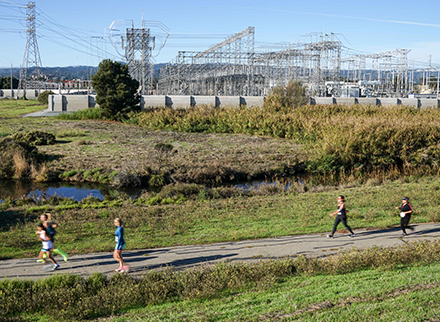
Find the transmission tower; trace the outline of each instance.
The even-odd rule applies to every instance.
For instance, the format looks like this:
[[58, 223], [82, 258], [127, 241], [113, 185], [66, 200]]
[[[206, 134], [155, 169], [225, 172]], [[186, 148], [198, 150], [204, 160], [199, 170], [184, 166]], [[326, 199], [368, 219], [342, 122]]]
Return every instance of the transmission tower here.
[[[23, 58], [23, 62], [21, 67], [20, 72], [19, 88], [25, 89], [30, 88], [39, 88], [42, 79], [42, 75], [41, 71], [42, 65], [37, 41], [36, 32], [36, 25], [35, 2], [28, 2], [26, 7], [27, 11], [26, 22], [27, 20], [27, 27], [26, 31], [27, 35], [27, 39], [26, 46]], [[30, 75], [28, 75], [28, 69], [33, 68], [33, 69]]]
[[144, 22], [141, 23], [143, 24], [142, 29], [128, 28], [126, 37], [128, 44], [126, 48], [126, 58], [130, 75], [135, 79], [139, 81], [141, 88], [141, 92], [143, 95], [147, 94], [151, 94], [153, 78], [153, 66], [151, 61], [152, 51], [154, 48], [155, 37], [150, 35], [150, 29], [145, 27]]

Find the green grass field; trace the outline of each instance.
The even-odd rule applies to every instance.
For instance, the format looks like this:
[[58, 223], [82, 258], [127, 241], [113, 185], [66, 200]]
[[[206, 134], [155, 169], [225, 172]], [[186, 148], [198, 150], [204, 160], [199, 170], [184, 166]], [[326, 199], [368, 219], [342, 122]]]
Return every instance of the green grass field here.
[[20, 100], [4, 99], [0, 101], [0, 120], [4, 119], [15, 118], [27, 114], [47, 109], [47, 104], [43, 105], [36, 100]]
[[233, 292], [214, 299], [169, 302], [157, 305], [132, 309], [106, 320], [115, 322], [130, 321], [284, 321], [420, 321], [436, 321], [440, 319], [440, 278], [438, 274], [440, 263], [427, 266], [413, 266], [390, 271], [367, 270], [360, 272], [338, 275], [303, 276], [280, 279], [269, 289], [259, 290], [257, 285], [251, 290]]
[[[67, 173], [93, 171], [106, 166], [111, 171], [121, 170], [125, 164], [135, 160], [147, 168], [156, 164], [159, 156], [154, 155], [154, 146], [160, 143], [171, 143], [178, 153], [166, 161], [167, 170], [183, 183], [190, 178], [226, 180], [232, 174], [243, 173], [248, 177], [267, 174], [278, 174], [316, 156], [316, 170], [325, 170], [327, 165], [358, 165], [371, 153], [375, 166], [395, 162], [382, 151], [400, 151], [395, 160], [412, 163], [407, 173], [398, 173], [395, 168], [363, 177], [354, 170], [326, 182], [292, 186], [287, 189], [267, 189], [253, 195], [235, 194], [214, 197], [204, 190], [193, 196], [185, 197], [170, 190], [162, 193], [163, 204], [150, 202], [161, 194], [147, 193], [137, 202], [118, 194], [109, 200], [78, 203], [67, 200], [48, 200], [42, 204], [22, 199], [5, 201], [0, 207], [0, 260], [35, 257], [41, 246], [34, 234], [40, 213], [50, 211], [58, 225], [57, 245], [70, 254], [111, 251], [113, 247], [113, 217], [122, 217], [126, 225], [126, 237], [130, 250], [179, 245], [198, 244], [313, 233], [328, 233], [334, 222], [328, 214], [336, 209], [336, 196], [345, 195], [350, 227], [354, 229], [384, 228], [399, 225], [397, 209], [403, 196], [408, 196], [415, 210], [411, 222], [440, 222], [440, 181], [435, 161], [438, 151], [436, 140], [439, 130], [436, 111], [418, 111], [402, 108], [374, 111], [367, 107], [347, 107], [324, 108], [313, 115], [314, 107], [293, 111], [289, 117], [273, 116], [262, 113], [254, 125], [234, 118], [232, 134], [205, 133], [161, 132], [150, 128], [151, 122], [145, 127], [102, 121], [21, 118], [20, 115], [46, 108], [31, 101], [0, 101], [0, 136], [42, 129], [57, 136], [58, 144], [38, 148], [53, 157], [46, 166], [61, 169]], [[77, 320], [120, 321], [440, 321], [440, 295], [438, 246], [425, 245], [382, 260], [375, 250], [350, 260], [351, 256], [335, 258], [332, 269], [298, 271], [300, 266], [325, 267], [326, 263], [299, 258], [285, 273], [283, 263], [262, 262], [258, 267], [240, 267], [218, 266], [214, 269], [201, 268], [179, 273], [151, 273], [142, 280], [120, 275], [112, 278], [97, 275], [85, 280], [78, 276], [59, 275], [38, 282], [0, 280], [0, 321], [72, 321]], [[413, 113], [418, 125], [429, 124], [422, 130], [400, 131], [411, 128], [404, 121], [387, 133], [387, 124], [403, 112], [409, 118]], [[342, 116], [347, 118], [347, 129], [341, 139], [333, 128]], [[161, 122], [173, 113], [158, 111], [154, 122]], [[285, 134], [280, 120], [287, 121], [297, 119]], [[175, 126], [192, 126], [191, 120], [176, 120]], [[225, 129], [233, 113], [222, 111], [226, 115], [221, 128]], [[257, 127], [262, 127], [262, 136], [250, 135]], [[428, 259], [418, 258], [431, 252], [436, 253]], [[197, 119], [200, 115], [179, 113]], [[241, 115], [250, 115], [251, 111], [242, 110]], [[147, 124], [148, 113], [141, 120]], [[352, 139], [350, 129], [356, 129]], [[383, 250], [387, 255], [394, 250]]]

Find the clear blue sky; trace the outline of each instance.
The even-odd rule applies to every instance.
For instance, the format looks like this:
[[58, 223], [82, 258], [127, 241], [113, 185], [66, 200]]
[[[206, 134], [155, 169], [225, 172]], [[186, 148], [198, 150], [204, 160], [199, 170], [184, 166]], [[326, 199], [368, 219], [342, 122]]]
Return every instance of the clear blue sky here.
[[[96, 65], [105, 58], [122, 60], [107, 38], [109, 26], [116, 20], [125, 32], [125, 26], [133, 21], [135, 28], [140, 28], [142, 17], [158, 36], [158, 44], [165, 34], [163, 30], [170, 29], [171, 35], [163, 49], [155, 52], [157, 63], [169, 62], [175, 58], [179, 50], [201, 51], [250, 26], [255, 26], [255, 47], [295, 42], [303, 35], [318, 32], [335, 33], [345, 46], [350, 48], [350, 53], [374, 53], [400, 49], [411, 49], [408, 59], [416, 61], [416, 66], [427, 66], [430, 55], [432, 64], [440, 68], [440, 1], [374, 0], [368, 1], [290, 1], [280, 0], [264, 1], [224, 0], [220, 1], [172, 0], [141, 1], [137, 0], [88, 0], [62, 1], [36, 0], [38, 43], [43, 67], [59, 66]], [[0, 67], [19, 67], [22, 63], [26, 41], [25, 2], [0, 0]], [[158, 22], [167, 27], [160, 27]]]

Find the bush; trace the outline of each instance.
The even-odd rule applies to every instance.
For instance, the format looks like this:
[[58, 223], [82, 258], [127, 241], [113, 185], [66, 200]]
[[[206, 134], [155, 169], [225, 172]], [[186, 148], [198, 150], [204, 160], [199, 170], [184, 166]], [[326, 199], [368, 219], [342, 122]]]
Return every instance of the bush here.
[[30, 174], [31, 165], [39, 163], [40, 157], [37, 148], [26, 143], [15, 140], [8, 136], [7, 138], [0, 140], [0, 179], [24, 178]]
[[41, 103], [42, 104], [46, 104], [48, 103], [48, 99], [49, 95], [54, 95], [54, 92], [50, 91], [44, 91], [38, 95], [37, 101]]
[[310, 104], [310, 98], [307, 93], [307, 89], [304, 87], [300, 81], [291, 81], [284, 87], [279, 85], [273, 88], [271, 92], [267, 97], [263, 105], [265, 109], [278, 112], [281, 111], [287, 112], [293, 108], [296, 108], [305, 105]]
[[10, 136], [13, 140], [35, 146], [40, 145], [50, 145], [55, 144], [56, 140], [55, 141], [55, 137], [53, 134], [39, 131], [29, 131], [31, 132], [23, 133], [16, 133]]

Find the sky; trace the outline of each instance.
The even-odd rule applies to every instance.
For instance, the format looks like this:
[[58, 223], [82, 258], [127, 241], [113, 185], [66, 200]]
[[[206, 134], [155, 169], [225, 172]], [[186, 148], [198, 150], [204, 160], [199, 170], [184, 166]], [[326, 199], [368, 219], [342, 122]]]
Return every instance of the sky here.
[[[176, 59], [178, 51], [202, 51], [251, 26], [255, 27], [255, 51], [277, 48], [309, 39], [304, 35], [331, 34], [343, 44], [343, 55], [380, 53], [397, 49], [410, 49], [408, 56], [410, 63], [422, 69], [431, 66], [440, 69], [440, 1], [428, 0], [421, 2], [403, 0], [339, 1], [328, 1], [314, 0], [310, 1], [258, 0], [247, 1], [237, 0], [208, 1], [194, 0], [158, 0], [154, 1], [124, 0], [90, 0], [60, 1], [36, 0], [36, 30], [38, 46], [43, 67], [72, 66], [84, 65], [97, 66], [101, 60], [108, 58], [123, 62], [123, 52], [118, 41], [127, 27], [142, 28], [142, 19], [155, 37], [154, 63], [166, 63]], [[21, 67], [26, 45], [26, 2], [0, 0], [0, 68]]]

